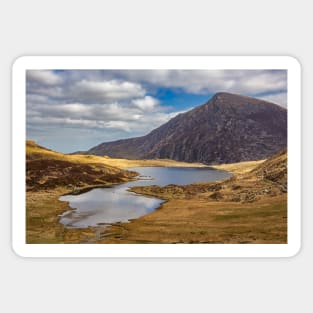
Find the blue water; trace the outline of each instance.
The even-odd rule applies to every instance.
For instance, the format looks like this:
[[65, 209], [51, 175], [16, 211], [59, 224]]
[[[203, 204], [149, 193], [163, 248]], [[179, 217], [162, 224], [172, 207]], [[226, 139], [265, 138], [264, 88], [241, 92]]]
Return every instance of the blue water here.
[[65, 212], [61, 217], [60, 222], [69, 228], [83, 228], [108, 224], [119, 222], [126, 222], [131, 219], [135, 219], [151, 212], [157, 208], [165, 201], [157, 198], [138, 195], [127, 190], [131, 187], [136, 186], [156, 185], [163, 186], [170, 184], [183, 185], [199, 182], [210, 182], [228, 178], [230, 175], [228, 172], [216, 170], [209, 168], [150, 167], [128, 168], [139, 173], [140, 173], [139, 180], [125, 183], [109, 188], [97, 188], [85, 193], [78, 195], [68, 195], [60, 197], [60, 201], [68, 201], [70, 207], [76, 209]]

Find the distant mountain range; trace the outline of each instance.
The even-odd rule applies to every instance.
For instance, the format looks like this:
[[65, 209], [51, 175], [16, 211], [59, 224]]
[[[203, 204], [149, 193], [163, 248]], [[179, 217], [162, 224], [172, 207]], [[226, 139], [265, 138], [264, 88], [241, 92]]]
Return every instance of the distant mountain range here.
[[134, 138], [102, 143], [83, 153], [98, 155], [105, 155], [116, 158], [141, 159], [170, 159], [191, 162], [200, 162], [208, 164], [233, 163], [242, 161], [264, 159], [276, 153], [287, 146], [287, 110], [273, 103], [249, 97], [226, 93], [216, 93], [208, 102], [189, 111], [178, 115], [166, 123], [144, 136]]

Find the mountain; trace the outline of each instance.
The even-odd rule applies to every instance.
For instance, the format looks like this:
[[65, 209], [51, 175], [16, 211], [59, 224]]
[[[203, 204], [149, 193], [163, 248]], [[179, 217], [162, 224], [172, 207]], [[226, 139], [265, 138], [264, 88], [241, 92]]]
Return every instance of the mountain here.
[[276, 153], [287, 146], [287, 110], [273, 103], [249, 97], [227, 93], [216, 93], [208, 102], [189, 111], [178, 115], [145, 136], [103, 143], [90, 149], [86, 154], [105, 155], [118, 158], [143, 159], [167, 158], [180, 161], [195, 162], [200, 162], [208, 164], [232, 163], [242, 161], [264, 159]]

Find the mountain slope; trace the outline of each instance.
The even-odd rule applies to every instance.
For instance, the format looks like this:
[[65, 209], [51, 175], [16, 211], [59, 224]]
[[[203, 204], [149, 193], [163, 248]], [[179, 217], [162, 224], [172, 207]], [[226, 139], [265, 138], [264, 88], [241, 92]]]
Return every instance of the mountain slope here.
[[145, 159], [164, 158], [190, 162], [201, 162], [209, 164], [230, 163], [251, 160], [265, 159], [287, 146], [287, 110], [272, 103], [248, 97], [226, 93], [218, 93], [205, 104], [177, 116], [145, 136], [105, 143], [99, 145], [87, 151], [88, 154], [105, 155], [112, 157]]
[[89, 156], [81, 156], [80, 158], [76, 158], [59, 153], [37, 145], [35, 142], [26, 140], [26, 183], [27, 191], [34, 191], [51, 189], [59, 187], [72, 187], [70, 186], [82, 187], [98, 185], [104, 185], [112, 183], [118, 183], [127, 181], [138, 174], [137, 173], [120, 169], [97, 162], [89, 158]]
[[162, 186], [139, 186], [130, 188], [132, 192], [168, 200], [160, 209], [139, 218], [131, 222], [112, 226], [106, 229], [108, 234], [99, 242], [104, 243], [218, 243], [238, 244], [247, 243], [253, 244], [287, 243], [287, 223], [288, 219], [287, 208], [287, 154], [285, 150], [264, 161], [251, 170], [250, 164], [242, 164], [242, 172], [236, 171], [235, 175], [228, 179], [223, 181], [208, 183], [198, 183], [182, 186], [174, 185]]

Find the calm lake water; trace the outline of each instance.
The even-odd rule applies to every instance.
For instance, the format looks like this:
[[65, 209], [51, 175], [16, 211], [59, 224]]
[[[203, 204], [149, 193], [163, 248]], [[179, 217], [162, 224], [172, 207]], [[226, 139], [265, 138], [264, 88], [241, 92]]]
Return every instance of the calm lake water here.
[[109, 188], [97, 188], [85, 193], [78, 195], [68, 195], [60, 197], [60, 201], [68, 201], [71, 208], [75, 208], [75, 210], [68, 211], [62, 214], [60, 222], [69, 228], [85, 228], [91, 226], [96, 226], [110, 224], [117, 222], [126, 222], [144, 215], [155, 210], [164, 200], [156, 198], [138, 195], [127, 190], [131, 187], [136, 186], [156, 185], [163, 186], [170, 184], [184, 185], [199, 182], [210, 182], [228, 178], [230, 175], [228, 172], [216, 170], [209, 168], [147, 167], [138, 167], [128, 169], [140, 173], [139, 180], [125, 183]]

